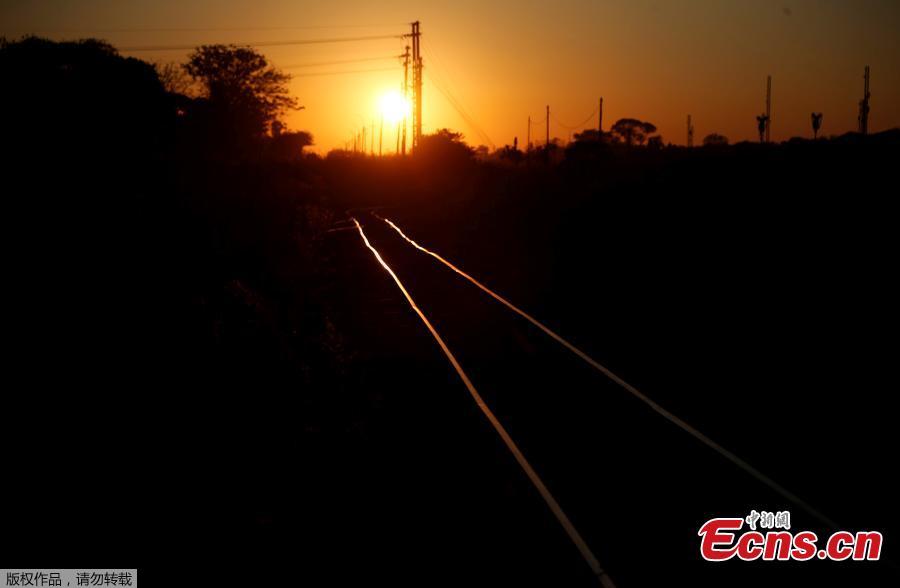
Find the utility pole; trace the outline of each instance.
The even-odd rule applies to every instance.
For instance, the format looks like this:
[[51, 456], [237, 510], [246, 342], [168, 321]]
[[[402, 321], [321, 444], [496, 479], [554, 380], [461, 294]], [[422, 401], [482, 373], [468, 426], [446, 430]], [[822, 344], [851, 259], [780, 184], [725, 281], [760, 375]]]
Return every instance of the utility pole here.
[[416, 21], [411, 24], [412, 30], [410, 36], [412, 40], [413, 89], [413, 136], [412, 147], [414, 151], [418, 147], [422, 133], [422, 104], [423, 66], [420, 43], [420, 21]]
[[692, 124], [692, 117], [689, 113], [687, 116], [687, 147], [693, 147], [694, 128]]
[[382, 157], [383, 153], [382, 151], [383, 143], [383, 132], [384, 120], [384, 116], [382, 115], [380, 123], [379, 136], [379, 157]]
[[598, 114], [598, 133], [602, 135], [602, 130], [603, 108], [603, 97], [600, 97], [599, 101]]
[[770, 130], [771, 132], [771, 74], [767, 78], [766, 103], [765, 140], [766, 143], [769, 143], [771, 139]]
[[375, 136], [374, 127], [374, 121], [372, 121], [371, 124], [370, 150], [370, 155], [374, 156], [374, 140]]
[[550, 133], [550, 108], [548, 104], [546, 107], [546, 141], [545, 146], [549, 149]]
[[[403, 91], [404, 102], [408, 104], [409, 96], [409, 91], [408, 74], [410, 59], [410, 46], [406, 45], [403, 57], [404, 72]], [[406, 156], [407, 115], [405, 111], [402, 122], [402, 139], [397, 139], [402, 141], [402, 155]]]
[[869, 104], [870, 94], [869, 88], [870, 76], [870, 69], [867, 64], [864, 71], [864, 90], [863, 99], [859, 102], [858, 129], [859, 133], [866, 136], [868, 132]]

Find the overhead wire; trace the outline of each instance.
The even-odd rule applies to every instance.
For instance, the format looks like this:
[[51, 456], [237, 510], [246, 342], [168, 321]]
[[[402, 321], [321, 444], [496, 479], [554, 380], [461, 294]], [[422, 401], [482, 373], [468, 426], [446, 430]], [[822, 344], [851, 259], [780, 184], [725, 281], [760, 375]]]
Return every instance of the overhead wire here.
[[444, 87], [426, 72], [426, 76], [433, 82], [434, 86], [445, 98], [468, 126], [478, 134], [481, 139], [495, 149], [496, 145], [492, 140], [478, 125], [458, 102], [448, 89]]
[[[395, 34], [393, 35], [371, 35], [351, 37], [339, 37], [274, 41], [235, 42], [227, 44], [239, 46], [262, 47], [293, 46], [300, 45], [323, 44], [393, 39], [398, 39], [404, 36]], [[198, 44], [181, 44], [177, 45], [153, 45], [121, 47], [120, 51], [141, 52], [191, 50], [196, 48]]]
[[[427, 44], [423, 43], [422, 47], [431, 64], [436, 67], [430, 68], [425, 68], [425, 74], [444, 97], [469, 126], [482, 140], [496, 150], [496, 145], [491, 138], [475, 120], [474, 118], [456, 97], [450, 88], [451, 84], [444, 77], [440, 72], [444, 69], [434, 50], [430, 48]], [[435, 74], [431, 74], [431, 69], [435, 69]]]
[[313, 25], [301, 26], [217, 27], [131, 27], [100, 29], [80, 29], [74, 28], [17, 30], [12, 32], [31, 34], [42, 33], [60, 34], [65, 33], [112, 34], [202, 32], [235, 32], [268, 31], [313, 30], [379, 28], [406, 26], [408, 23], [387, 23], [374, 25]]
[[[469, 114], [467, 110], [455, 96], [450, 89], [450, 85], [442, 73], [444, 69], [437, 56], [425, 43], [422, 47], [433, 68], [425, 68], [425, 74], [434, 85], [445, 97], [451, 105], [464, 120], [480, 137], [493, 145], [493, 143], [487, 135]], [[430, 70], [435, 70], [433, 75]]]
[[348, 74], [353, 74], [372, 73], [394, 71], [398, 71], [398, 69], [395, 65], [394, 67], [378, 68], [354, 70], [331, 71], [323, 72], [313, 72], [297, 74], [291, 74], [292, 79], [293, 78], [326, 76]]
[[597, 115], [599, 110], [599, 106], [594, 109], [592, 113], [581, 122], [573, 126], [568, 125], [564, 123], [557, 118], [553, 112], [551, 112], [551, 118], [555, 123], [564, 128], [570, 130], [581, 129]]
[[363, 58], [349, 59], [314, 62], [302, 63], [278, 66], [281, 69], [297, 69], [309, 67], [316, 67], [329, 65], [333, 65], [357, 63], [386, 60], [397, 58], [397, 55], [390, 55], [388, 56], [371, 57]]
[[[529, 127], [528, 131], [530, 136], [532, 128], [539, 125], [544, 125], [547, 121], [546, 117], [540, 120], [532, 120], [529, 116]], [[542, 144], [546, 144], [546, 140], [542, 141], [536, 138], [533, 144], [539, 146]]]

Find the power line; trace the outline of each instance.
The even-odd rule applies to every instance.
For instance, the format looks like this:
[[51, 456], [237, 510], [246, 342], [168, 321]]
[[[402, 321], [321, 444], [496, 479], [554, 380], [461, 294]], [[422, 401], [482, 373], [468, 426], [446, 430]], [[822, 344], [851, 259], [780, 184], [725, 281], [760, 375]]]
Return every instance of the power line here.
[[303, 63], [286, 65], [282, 66], [276, 66], [282, 69], [296, 69], [308, 67], [315, 67], [329, 65], [347, 64], [354, 63], [377, 61], [397, 58], [397, 55], [384, 56], [363, 58], [350, 59]]
[[[370, 36], [342, 37], [272, 41], [247, 42], [229, 43], [230, 45], [260, 47], [290, 46], [299, 45], [322, 44], [367, 41], [375, 40], [396, 39], [402, 38], [402, 35], [368, 35]], [[201, 43], [199, 44], [171, 45], [157, 45], [124, 47], [118, 48], [122, 51], [141, 52], [164, 51], [189, 50], [195, 49], [198, 45], [211, 44], [215, 43]]]
[[354, 25], [320, 25], [298, 26], [222, 27], [179, 27], [147, 28], [135, 27], [100, 29], [79, 29], [73, 28], [51, 29], [23, 29], [11, 31], [17, 33], [33, 34], [38, 33], [52, 33], [56, 34], [65, 33], [112, 34], [152, 33], [189, 32], [234, 32], [267, 31], [313, 30], [379, 28], [406, 26], [406, 23], [391, 23], [389, 24], [367, 25], [358, 24]]
[[473, 130], [480, 136], [481, 140], [485, 142], [496, 150], [496, 146], [490, 137], [480, 126], [468, 112], [449, 88], [450, 84], [445, 81], [440, 73], [441, 67], [438, 63], [437, 57], [433, 50], [426, 46], [422, 46], [434, 66], [436, 67], [430, 69], [435, 70], [437, 78], [431, 75], [430, 71], [426, 71], [426, 74], [435, 86], [448, 101], [450, 104], [469, 126]]
[[469, 114], [465, 110], [462, 106], [447, 88], [440, 86], [430, 74], [426, 74], [433, 83], [436, 89], [441, 93], [469, 127], [479, 135], [482, 140], [489, 144], [492, 148], [496, 149], [496, 145], [491, 139], [479, 126]]
[[445, 77], [440, 72], [446, 71], [433, 48], [425, 45], [424, 49], [426, 53], [435, 67], [430, 69], [435, 69], [436, 79], [429, 74], [429, 78], [434, 83], [436, 88], [447, 98], [451, 105], [470, 127], [473, 130], [480, 136], [482, 140], [489, 144], [492, 148], [496, 148], [496, 146], [489, 136], [472, 117], [450, 89], [449, 76]]
[[592, 113], [581, 122], [574, 126], [570, 126], [564, 123], [557, 119], [555, 115], [552, 116], [553, 121], [560, 126], [566, 129], [570, 130], [581, 129], [596, 116], [599, 110], [599, 105]]
[[530, 149], [532, 143], [531, 138], [531, 131], [533, 127], [544, 124], [546, 122], [546, 118], [539, 121], [535, 120], [534, 121], [530, 115], [528, 117], [527, 142], [526, 149]]
[[398, 67], [392, 67], [388, 68], [379, 68], [371, 69], [351, 70], [307, 73], [297, 74], [292, 74], [291, 78], [308, 77], [328, 76], [335, 75], [353, 74], [372, 73], [394, 71], [398, 71]]

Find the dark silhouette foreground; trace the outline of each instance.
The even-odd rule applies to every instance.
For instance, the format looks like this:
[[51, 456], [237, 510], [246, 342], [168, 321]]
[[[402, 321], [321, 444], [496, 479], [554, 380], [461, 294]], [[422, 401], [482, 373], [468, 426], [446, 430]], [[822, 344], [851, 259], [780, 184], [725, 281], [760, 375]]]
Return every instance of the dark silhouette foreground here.
[[[322, 158], [302, 154], [312, 136], [280, 126], [279, 113], [297, 104], [283, 93], [285, 79], [251, 52], [228, 47], [200, 48], [189, 65], [200, 90], [178, 91], [156, 69], [99, 41], [57, 43], [35, 38], [0, 44], [0, 100], [10, 281], [6, 303], [11, 367], [2, 427], [8, 535], [1, 548], [10, 561], [82, 565], [98, 557], [137, 565], [154, 577], [177, 567], [232, 566], [233, 578], [253, 585], [290, 577], [313, 583], [490, 579], [495, 583], [578, 585], [591, 577], [537, 503], [385, 276], [348, 232], [329, 232], [347, 211], [376, 205], [400, 219], [420, 238], [571, 338], [696, 424], [852, 528], [896, 532], [896, 483], [890, 476], [891, 420], [884, 395], [890, 351], [878, 333], [894, 331], [891, 189], [900, 140], [898, 131], [771, 145], [737, 144], [712, 134], [696, 150], [664, 146], [650, 123], [623, 118], [609, 134], [585, 130], [570, 145], [480, 154], [449, 129], [424, 138], [415, 157], [377, 159], [339, 151]], [[778, 505], [721, 464], [704, 461], [690, 441], [673, 436], [567, 364], [529, 332], [377, 229], [371, 229], [392, 263], [396, 263], [503, 415], [621, 586], [657, 584], [678, 576], [695, 585], [878, 582], [884, 566], [706, 566], [696, 558], [696, 529], [707, 518]], [[219, 76], [223, 63], [237, 63], [272, 101], [247, 102], [237, 79]], [[667, 550], [635, 551], [650, 529]]]

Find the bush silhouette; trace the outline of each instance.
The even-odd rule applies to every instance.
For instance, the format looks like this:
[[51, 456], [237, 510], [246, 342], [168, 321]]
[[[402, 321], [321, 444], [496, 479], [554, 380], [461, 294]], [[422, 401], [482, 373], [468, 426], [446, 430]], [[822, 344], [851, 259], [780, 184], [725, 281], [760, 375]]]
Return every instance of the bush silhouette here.
[[716, 133], [712, 133], [706, 136], [705, 136], [702, 142], [704, 146], [727, 146], [729, 142], [728, 138], [723, 135]]

